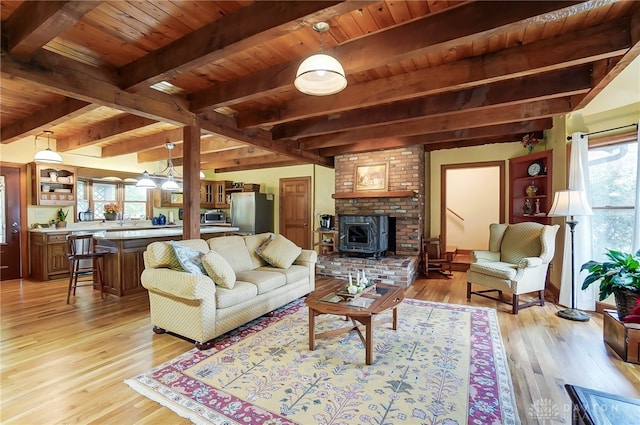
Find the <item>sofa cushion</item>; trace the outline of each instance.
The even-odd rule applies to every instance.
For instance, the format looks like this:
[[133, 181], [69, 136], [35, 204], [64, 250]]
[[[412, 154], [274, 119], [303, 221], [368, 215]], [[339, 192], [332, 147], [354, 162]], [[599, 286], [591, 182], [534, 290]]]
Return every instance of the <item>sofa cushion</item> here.
[[254, 235], [248, 235], [244, 237], [246, 246], [252, 260], [253, 264], [252, 270], [266, 265], [267, 263], [263, 258], [258, 255], [257, 250], [268, 240], [269, 240], [275, 236], [273, 233], [268, 232]]
[[225, 236], [221, 237], [215, 237], [208, 240], [209, 247], [223, 256], [236, 274], [239, 272], [253, 269], [253, 263], [246, 246], [244, 238], [241, 236]]
[[[175, 254], [174, 248], [170, 242], [160, 241], [149, 244], [143, 255], [146, 268], [168, 268], [179, 271], [183, 270]], [[183, 245], [196, 249], [202, 252], [208, 252], [209, 248], [206, 242], [200, 239], [193, 239], [177, 242]]]
[[213, 280], [217, 285], [229, 289], [233, 289], [236, 279], [236, 275], [232, 268], [222, 255], [215, 251], [211, 250], [202, 256], [202, 263], [206, 272]]
[[183, 270], [190, 273], [195, 274], [205, 275], [206, 271], [202, 263], [202, 256], [204, 255], [201, 251], [183, 244], [172, 241], [170, 242], [174, 250], [175, 255]]
[[229, 289], [217, 286], [215, 294], [216, 300], [216, 305], [218, 309], [221, 309], [233, 306], [256, 297], [258, 293], [257, 287], [253, 284], [247, 282], [237, 281], [233, 289]]
[[283, 236], [279, 234], [273, 238], [265, 242], [256, 252], [272, 266], [285, 269], [291, 266], [296, 259], [301, 254], [302, 249]]
[[258, 294], [262, 294], [270, 291], [274, 289], [286, 285], [286, 278], [284, 274], [273, 271], [265, 271], [250, 270], [237, 273], [237, 280], [251, 283], [257, 286]]
[[275, 272], [280, 273], [284, 275], [286, 279], [286, 284], [289, 284], [297, 282], [303, 279], [309, 275], [309, 267], [300, 265], [296, 265], [294, 264], [288, 268], [284, 269], [268, 266], [264, 266], [256, 269], [256, 271], [264, 271]]

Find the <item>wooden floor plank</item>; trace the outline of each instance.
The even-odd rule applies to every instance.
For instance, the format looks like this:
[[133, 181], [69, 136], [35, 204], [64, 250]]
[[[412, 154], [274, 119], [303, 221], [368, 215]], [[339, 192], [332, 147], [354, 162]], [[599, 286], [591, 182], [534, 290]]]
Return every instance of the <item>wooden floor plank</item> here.
[[[192, 343], [167, 334], [157, 335], [152, 332], [148, 312], [149, 305], [146, 293], [120, 298], [109, 296], [104, 300], [90, 288], [79, 288], [75, 304], [66, 305], [66, 281], [37, 282], [18, 280], [0, 283], [1, 349], [0, 423], [5, 424], [42, 424], [65, 423], [98, 424], [186, 424], [190, 422], [132, 390], [123, 381], [194, 348]], [[563, 388], [565, 382], [630, 397], [640, 398], [640, 366], [623, 362], [602, 342], [602, 315], [595, 314], [588, 323], [565, 321], [554, 314], [560, 308], [550, 303], [521, 310], [517, 316], [509, 314], [510, 307], [475, 296], [470, 304], [496, 308], [514, 385], [519, 413], [523, 424], [552, 423], [547, 415], [550, 411], [557, 423], [569, 423], [570, 401]], [[465, 273], [455, 271], [452, 280], [435, 275], [428, 279], [420, 278], [407, 290], [406, 297], [467, 305]]]

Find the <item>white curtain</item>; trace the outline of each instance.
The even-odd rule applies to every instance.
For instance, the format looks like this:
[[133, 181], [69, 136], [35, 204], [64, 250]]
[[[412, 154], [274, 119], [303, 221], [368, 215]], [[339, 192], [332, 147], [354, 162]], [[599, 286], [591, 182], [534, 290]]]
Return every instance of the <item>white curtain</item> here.
[[637, 126], [637, 132], [636, 143], [638, 144], [637, 165], [636, 175], [635, 210], [633, 233], [632, 244], [632, 253], [637, 252], [640, 248], [640, 119]]
[[[592, 285], [585, 291], [581, 291], [582, 283], [587, 275], [587, 271], [580, 272], [581, 265], [590, 260], [592, 255], [591, 226], [591, 218], [587, 216], [577, 216], [573, 218], [578, 221], [574, 233], [575, 291], [575, 308], [583, 310], [595, 310], [595, 305], [597, 293], [597, 285]], [[590, 199], [589, 186], [588, 147], [588, 135], [577, 132], [572, 134], [568, 189], [573, 190], [585, 190], [588, 199]], [[562, 281], [560, 291], [560, 304], [571, 307], [571, 287], [572, 283], [571, 266], [571, 235], [568, 225], [565, 224], [565, 234], [562, 270]]]

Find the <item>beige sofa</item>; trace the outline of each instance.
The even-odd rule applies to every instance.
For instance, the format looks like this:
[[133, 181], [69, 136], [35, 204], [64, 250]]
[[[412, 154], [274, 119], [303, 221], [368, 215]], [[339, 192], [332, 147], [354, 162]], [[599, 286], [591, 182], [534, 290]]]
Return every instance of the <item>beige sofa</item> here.
[[[141, 283], [149, 292], [151, 322], [156, 333], [170, 332], [194, 340], [198, 349], [210, 348], [212, 339], [311, 292], [315, 286], [315, 265], [318, 254], [314, 251], [301, 249], [279, 235], [266, 233], [256, 235], [215, 237], [207, 240], [197, 239], [174, 242], [155, 242], [150, 244], [144, 254], [145, 268], [141, 276]], [[177, 260], [178, 248], [196, 250], [205, 272], [186, 272]], [[263, 257], [267, 258], [280, 267], [269, 264]]]

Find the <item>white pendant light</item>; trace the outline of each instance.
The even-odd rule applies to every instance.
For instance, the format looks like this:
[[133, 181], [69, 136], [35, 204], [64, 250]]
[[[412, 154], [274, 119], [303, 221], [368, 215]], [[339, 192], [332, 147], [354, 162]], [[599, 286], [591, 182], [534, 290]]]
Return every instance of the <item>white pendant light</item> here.
[[[344, 70], [339, 61], [332, 57], [323, 53], [319, 53], [311, 56], [304, 60], [300, 65], [297, 71], [294, 85], [300, 92], [311, 95], [322, 96], [334, 94], [343, 90], [347, 86], [347, 81]], [[329, 25], [325, 22], [319, 22], [313, 25], [313, 29], [320, 34], [320, 47], [322, 52], [322, 33], [329, 30]]]
[[202, 171], [199, 172], [199, 177], [200, 179], [204, 179], [205, 177], [205, 173]]
[[166, 181], [161, 185], [161, 189], [167, 191], [176, 191], [180, 190], [180, 188], [176, 181], [173, 179], [173, 175], [169, 174]]
[[[43, 131], [47, 136], [47, 149], [39, 151], [34, 155], [34, 161], [39, 162], [47, 163], [62, 164], [62, 157], [58, 153], [51, 150], [50, 145], [50, 137], [53, 132], [49, 130]], [[39, 135], [36, 135], [35, 138], [34, 143], [36, 143]]]
[[153, 188], [156, 188], [156, 185], [154, 181], [149, 178], [149, 173], [145, 170], [143, 173], [143, 178], [137, 181], [136, 186], [136, 187], [149, 189]]
[[173, 143], [166, 143], [165, 146], [168, 151], [168, 155], [167, 168], [162, 172], [167, 171], [167, 180], [161, 184], [161, 190], [172, 191], [177, 191], [181, 189], [174, 179], [174, 175], [176, 172], [173, 166], [171, 155], [171, 153], [175, 146]]

